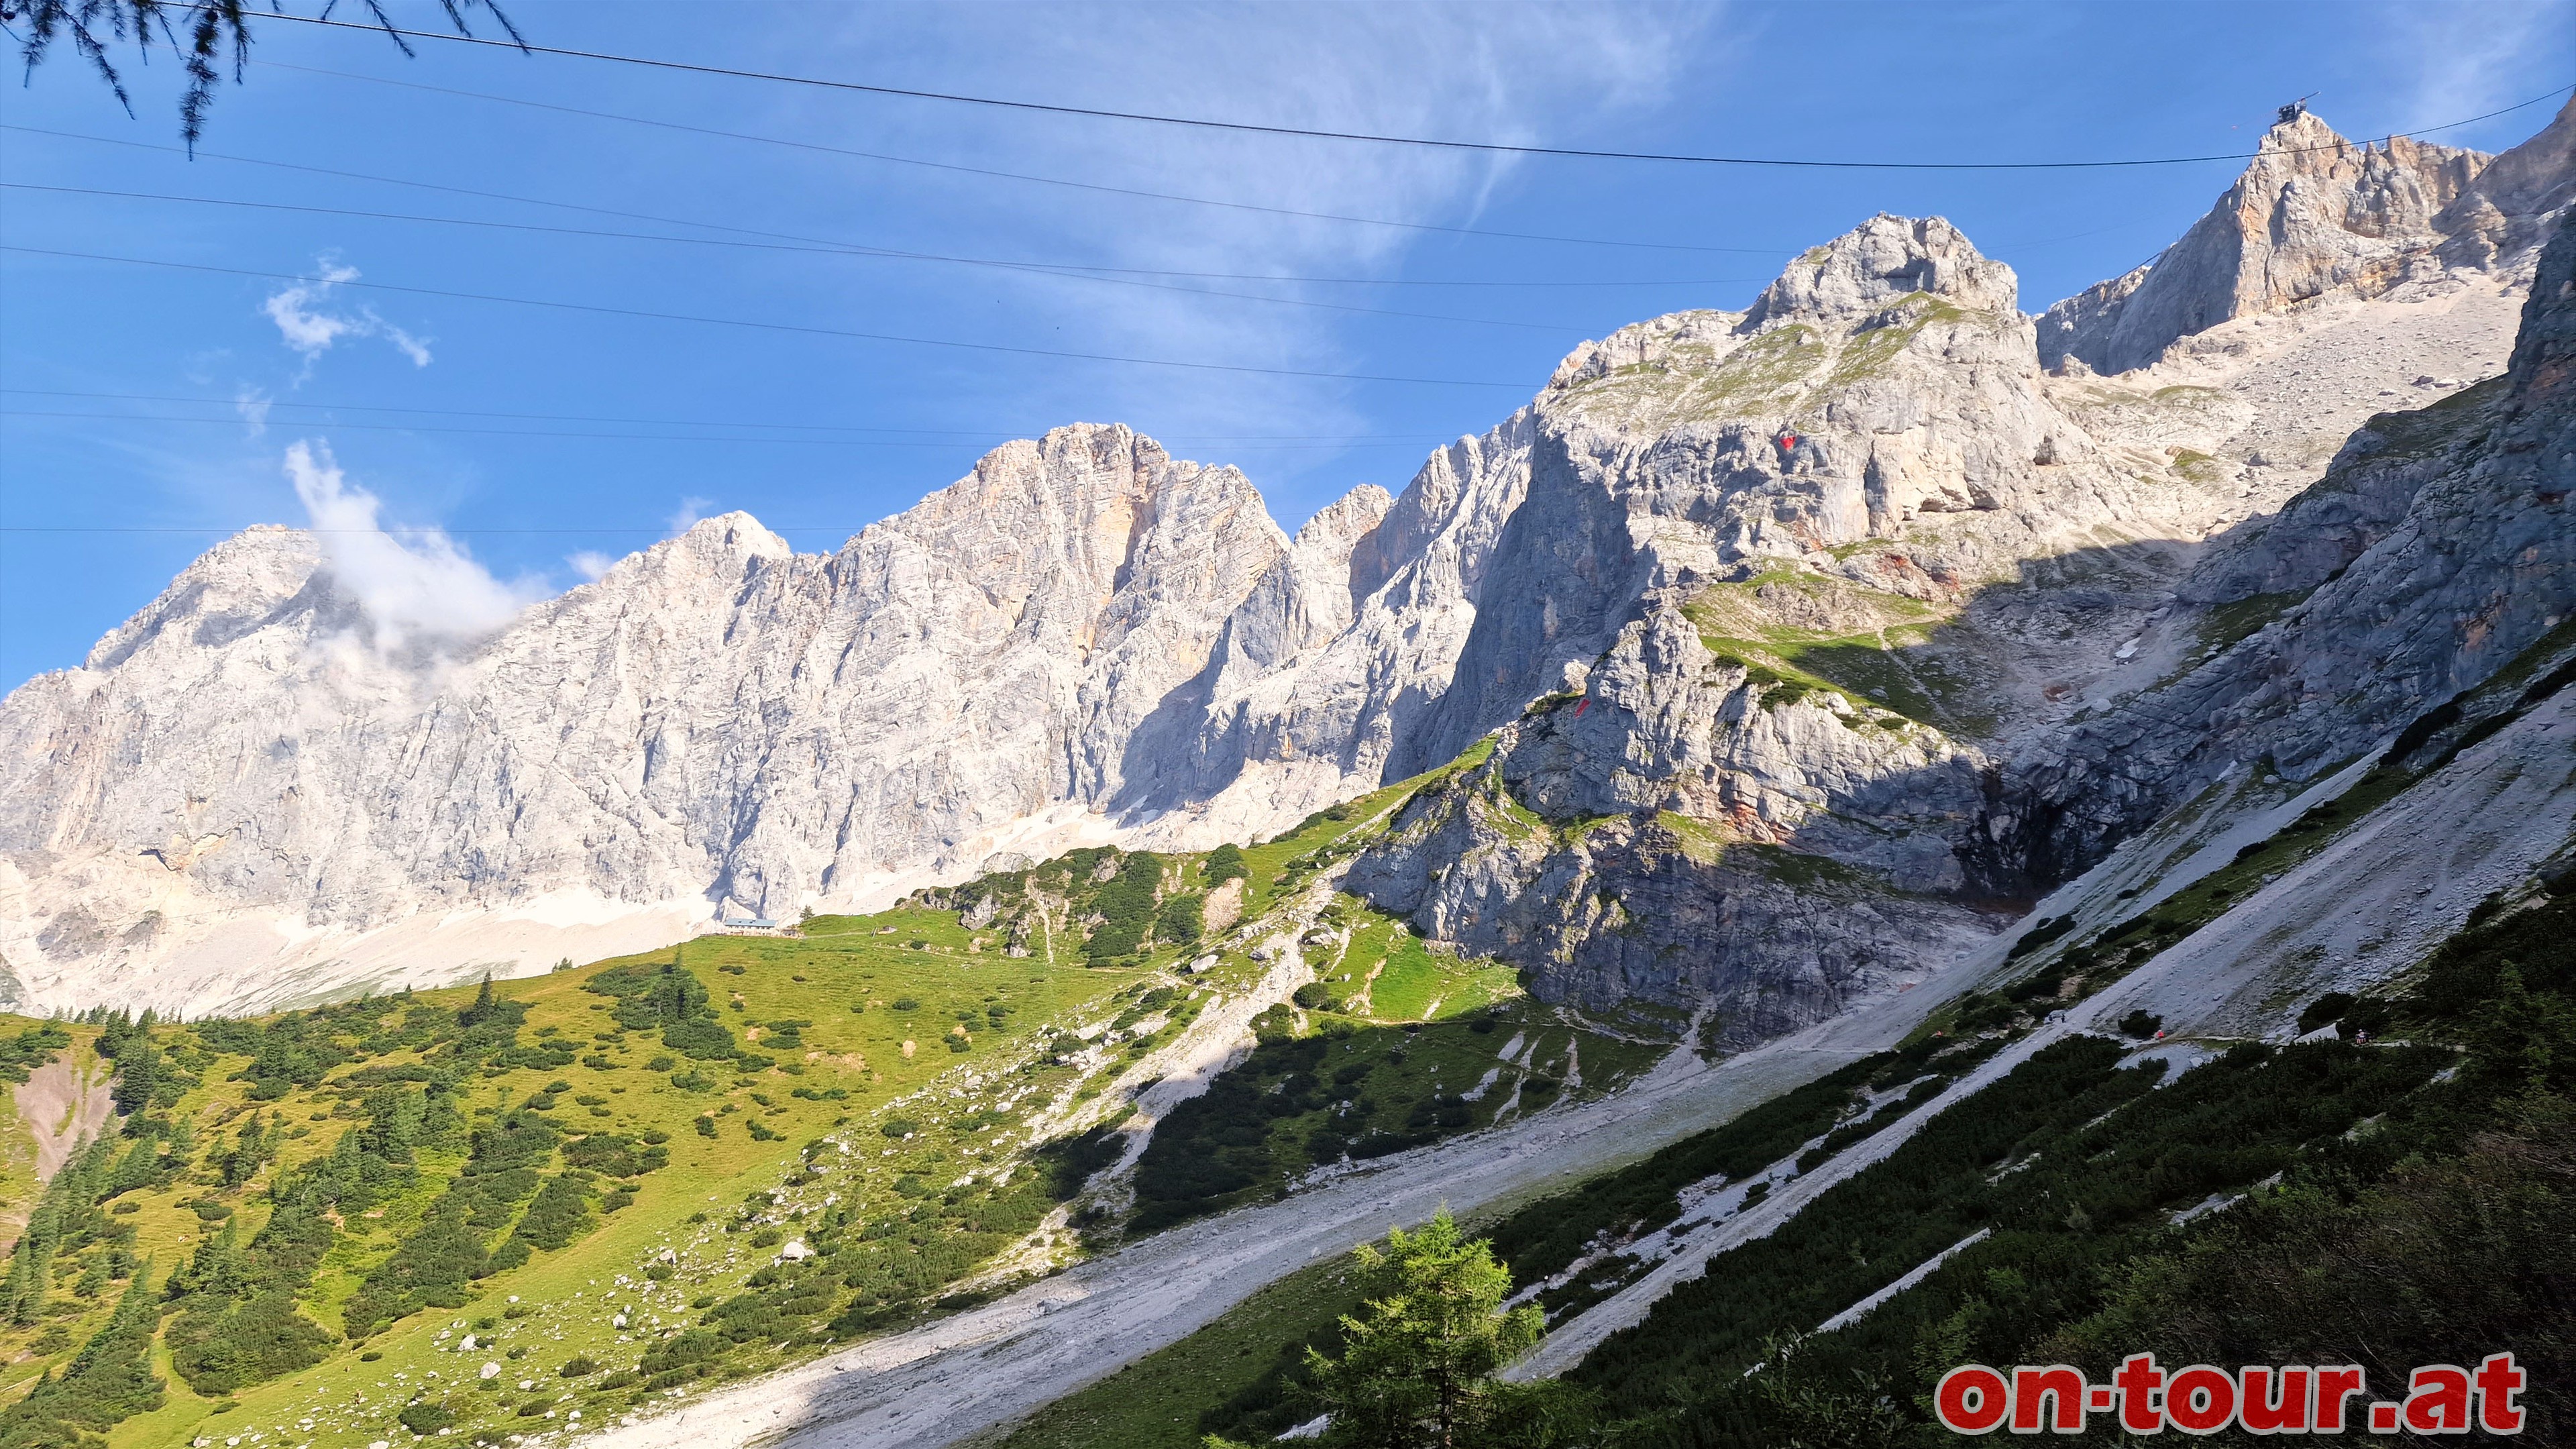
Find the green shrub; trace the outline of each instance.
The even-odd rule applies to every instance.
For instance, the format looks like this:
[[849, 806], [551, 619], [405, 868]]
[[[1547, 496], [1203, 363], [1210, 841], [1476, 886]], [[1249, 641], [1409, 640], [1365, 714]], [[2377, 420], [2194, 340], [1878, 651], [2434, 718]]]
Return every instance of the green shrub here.
[[2336, 991], [2323, 994], [2302, 1010], [2297, 1023], [2298, 1032], [2303, 1035], [2340, 1020], [2354, 1004], [2355, 998], [2349, 993]]
[[583, 1185], [568, 1176], [548, 1177], [514, 1232], [514, 1240], [524, 1241], [534, 1249], [559, 1250], [590, 1229], [593, 1221], [588, 1210], [589, 1194]]
[[561, 1156], [567, 1166], [597, 1172], [610, 1177], [634, 1177], [666, 1165], [669, 1158], [667, 1149], [657, 1145], [639, 1145], [638, 1140], [617, 1133], [595, 1133], [564, 1145]]
[[1195, 945], [1204, 936], [1204, 897], [1192, 894], [1175, 896], [1164, 902], [1156, 922], [1156, 933], [1159, 939], [1182, 946]]
[[1235, 844], [1227, 843], [1219, 846], [1209, 854], [1204, 863], [1206, 879], [1211, 889], [1231, 880], [1248, 878], [1249, 872], [1243, 853]]
[[1153, 923], [1162, 865], [1160, 857], [1150, 852], [1133, 852], [1122, 857], [1116, 874], [1093, 895], [1092, 907], [1103, 919], [1083, 948], [1086, 957], [1095, 962], [1132, 954], [1141, 947]]
[[415, 1435], [432, 1435], [445, 1428], [452, 1427], [458, 1418], [443, 1402], [421, 1399], [408, 1404], [396, 1415], [404, 1427]]
[[217, 1396], [322, 1362], [337, 1342], [332, 1335], [299, 1313], [292, 1293], [274, 1288], [230, 1307], [221, 1299], [184, 1311], [172, 1320], [164, 1335], [174, 1368], [199, 1395]]

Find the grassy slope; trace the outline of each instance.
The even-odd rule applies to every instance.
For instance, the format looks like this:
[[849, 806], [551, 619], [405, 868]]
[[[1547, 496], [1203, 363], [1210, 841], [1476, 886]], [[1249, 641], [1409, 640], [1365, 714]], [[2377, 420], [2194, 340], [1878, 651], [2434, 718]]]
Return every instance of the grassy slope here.
[[[570, 1084], [557, 1113], [569, 1126], [669, 1133], [671, 1165], [643, 1177], [636, 1201], [571, 1247], [483, 1281], [469, 1306], [413, 1314], [366, 1345], [381, 1361], [355, 1365], [346, 1351], [314, 1369], [240, 1392], [230, 1405], [200, 1399], [174, 1378], [166, 1408], [121, 1425], [112, 1442], [141, 1446], [181, 1441], [219, 1413], [221, 1425], [289, 1426], [310, 1414], [339, 1424], [308, 1436], [318, 1445], [383, 1438], [404, 1383], [450, 1383], [478, 1367], [443, 1349], [441, 1329], [496, 1318], [508, 1380], [549, 1375], [578, 1352], [617, 1366], [639, 1351], [612, 1327], [603, 1291], [665, 1247], [679, 1250], [684, 1265], [662, 1300], [672, 1321], [686, 1315], [678, 1300], [727, 1292], [770, 1257], [688, 1220], [695, 1213], [724, 1214], [749, 1193], [779, 1187], [801, 1145], [843, 1123], [861, 1128], [896, 1111], [947, 1114], [951, 1093], [972, 1093], [1037, 1023], [1070, 1018], [1141, 973], [1081, 970], [972, 954], [953, 917], [904, 911], [882, 918], [894, 935], [859, 929], [805, 941], [733, 937], [690, 943], [683, 959], [722, 1000], [728, 1026], [804, 1018], [806, 1050], [751, 1078], [705, 1068], [711, 1087], [685, 1091], [644, 1064], [669, 1054], [646, 1032], [613, 1046], [586, 1040], [607, 1026], [607, 999], [580, 989], [599, 967], [502, 985], [503, 997], [529, 1005], [523, 1042], [549, 1026], [578, 1037], [606, 1064], [512, 1070], [471, 1080], [468, 1111], [516, 1100], [556, 1079]], [[384, 1208], [372, 1232], [343, 1234], [318, 1277], [306, 1311], [329, 1324], [363, 1272], [413, 1226], [461, 1157], [425, 1155], [421, 1184]], [[262, 1220], [264, 1175], [240, 1192], [210, 1194], [198, 1180], [133, 1194], [139, 1251], [169, 1268], [206, 1230], [181, 1202], [209, 1195], [236, 1207], [248, 1235]], [[1009, 1128], [971, 1136], [925, 1131], [907, 1143], [860, 1131], [872, 1156], [863, 1200], [875, 1206], [900, 1171], [958, 1173], [1013, 1146]], [[338, 1138], [334, 1092], [299, 1090], [265, 1109], [294, 1123], [281, 1165], [290, 1167]], [[212, 1062], [177, 1110], [211, 1127], [244, 1110], [246, 1084], [224, 1080], [247, 1059], [224, 1057]], [[979, 1028], [967, 1054], [937, 1045], [960, 1009], [982, 1016], [988, 998], [1017, 1008], [1000, 1032]], [[69, 1324], [77, 1338], [103, 1317], [104, 1301]], [[463, 1006], [470, 991], [424, 994], [434, 1005]], [[0, 1336], [0, 1351], [23, 1352], [31, 1333]], [[795, 1089], [849, 1094], [839, 1101], [794, 1097]], [[700, 1136], [693, 1120], [712, 1112], [717, 1135]], [[503, 1318], [514, 1298], [533, 1310], [520, 1319]], [[1072, 1073], [1057, 1067], [1037, 1074], [1038, 1085]], [[890, 1008], [897, 998], [919, 1002], [909, 1013]], [[753, 1140], [753, 1120], [777, 1140]]]
[[[1216, 994], [1242, 990], [1267, 969], [1246, 954], [1277, 906], [1327, 899], [1363, 970], [1376, 965], [1384, 998], [1334, 1018], [1395, 1038], [1397, 1023], [1439, 1017], [1467, 1038], [1461, 1014], [1519, 997], [1509, 970], [1431, 954], [1399, 924], [1311, 886], [1316, 871], [1356, 850], [1422, 780], [1411, 780], [1318, 815], [1277, 840], [1245, 848], [1247, 927], [1194, 944], [1157, 943], [1111, 967], [1084, 963], [1077, 939], [1025, 959], [1008, 956], [1003, 931], [966, 929], [956, 911], [911, 906], [867, 917], [814, 917], [798, 937], [719, 937], [494, 987], [527, 1012], [515, 1044], [570, 1043], [573, 1058], [458, 1067], [450, 1054], [471, 987], [260, 1020], [258, 1031], [327, 1035], [339, 1057], [272, 1100], [253, 1100], [249, 1069], [262, 1037], [230, 1025], [157, 1027], [152, 1038], [189, 1082], [164, 1115], [193, 1129], [192, 1165], [172, 1180], [115, 1193], [105, 1204], [158, 1284], [229, 1221], [248, 1244], [270, 1217], [272, 1184], [302, 1171], [368, 1118], [351, 1075], [428, 1067], [454, 1076], [467, 1124], [484, 1126], [510, 1110], [542, 1110], [566, 1131], [666, 1136], [669, 1163], [635, 1179], [631, 1204], [602, 1212], [595, 1181], [592, 1226], [569, 1245], [472, 1283], [462, 1306], [424, 1308], [302, 1370], [215, 1397], [195, 1394], [156, 1345], [165, 1404], [115, 1426], [108, 1442], [137, 1448], [240, 1435], [327, 1449], [411, 1438], [394, 1417], [417, 1394], [443, 1400], [460, 1415], [450, 1435], [462, 1443], [613, 1417], [669, 1390], [622, 1372], [770, 1267], [782, 1238], [812, 1237], [834, 1254], [929, 1210], [961, 1179], [1025, 1161], [1029, 1147], [1115, 1113], [1121, 1094], [1102, 1090]], [[461, 1136], [418, 1151], [415, 1181], [372, 1210], [345, 1221], [295, 1306], [337, 1339], [341, 1313], [370, 1271], [420, 1228], [467, 1160]], [[619, 1030], [611, 997], [586, 989], [604, 970], [677, 961], [707, 989], [718, 1020], [773, 1064], [746, 1074], [732, 1061], [691, 1061], [663, 1045], [656, 1029]], [[122, 1285], [83, 1296], [74, 1285], [104, 1248], [96, 1243], [58, 1264], [41, 1324], [0, 1328], [0, 1358], [17, 1386], [62, 1363], [104, 1323]], [[820, 1348], [847, 1296], [782, 1333], [730, 1348], [703, 1376], [745, 1377]], [[256, 1113], [280, 1134], [273, 1162], [228, 1188], [213, 1165]], [[913, 1298], [848, 1317], [843, 1335], [912, 1321], [946, 1290], [935, 1278]], [[31, 1175], [0, 1152], [0, 1212], [24, 1211], [38, 1192]], [[1166, 893], [1202, 889], [1204, 856], [1165, 857]], [[1587, 1072], [1615, 1076], [1625, 1061], [1609, 1044], [1583, 1058]], [[1563, 1071], [1573, 1028], [1526, 1060]], [[388, 1048], [404, 1022], [435, 1019], [437, 1035]], [[1426, 1087], [1449, 1053], [1417, 1050], [1413, 1070]], [[91, 1061], [99, 1029], [75, 1026], [74, 1057]], [[568, 1379], [559, 1370], [586, 1356], [602, 1371]], [[805, 1149], [819, 1151], [820, 1177], [802, 1170]], [[772, 1023], [803, 1023], [788, 1046]], [[669, 1252], [667, 1282], [644, 1275]], [[1300, 1012], [1266, 1025], [1294, 1032]], [[1195, 976], [1173, 968], [1214, 956]], [[1149, 1014], [1139, 998], [1169, 988]]]

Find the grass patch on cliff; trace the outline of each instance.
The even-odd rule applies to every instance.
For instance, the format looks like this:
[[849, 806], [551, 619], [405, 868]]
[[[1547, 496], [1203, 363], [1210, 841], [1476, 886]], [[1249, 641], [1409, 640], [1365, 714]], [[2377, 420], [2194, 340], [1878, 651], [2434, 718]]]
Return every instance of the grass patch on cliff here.
[[[1992, 728], [1991, 712], [1976, 704], [1974, 682], [1961, 678], [1933, 646], [1934, 633], [1950, 618], [1948, 612], [1914, 599], [1790, 569], [1774, 569], [1746, 581], [1705, 586], [1683, 608], [1718, 662], [1744, 671], [1770, 707], [1779, 707], [1820, 691], [1840, 692], [1854, 703], [1940, 729], [1974, 734]], [[1787, 619], [1831, 620], [1823, 624], [1791, 623]]]
[[1401, 921], [1369, 911], [1334, 960], [1323, 967], [1315, 989], [1319, 998], [1372, 1021], [1401, 1023], [1449, 1018], [1521, 995], [1516, 973], [1510, 966], [1490, 961], [1463, 959], [1450, 952], [1434, 950]]
[[2193, 624], [2203, 659], [2216, 656], [2256, 633], [2289, 608], [2304, 600], [2312, 590], [2258, 593], [2205, 608]]
[[1794, 324], [1761, 332], [1720, 356], [1716, 346], [1699, 343], [1671, 343], [1661, 359], [1621, 366], [1568, 390], [1577, 405], [1588, 413], [1610, 416], [1625, 423], [1667, 427], [1698, 419], [1724, 419], [1745, 416], [1749, 410], [1792, 403], [1829, 360], [1829, 349], [1809, 328]]
[[2418, 460], [2432, 457], [2451, 447], [2463, 429], [2474, 424], [2484, 403], [2504, 396], [2508, 389], [2508, 376], [2499, 374], [2416, 409], [2375, 414], [2363, 425], [2380, 439], [2381, 445], [2366, 457], [2373, 459]]
[[1303, 1031], [1293, 1010], [1278, 1008], [1253, 1023], [1260, 1043], [1247, 1059], [1220, 1075], [1206, 1094], [1177, 1106], [1159, 1127], [1137, 1169], [1135, 1230], [1146, 1231], [1288, 1193], [1293, 1182], [1316, 1168], [1374, 1160], [1547, 1107], [1576, 1091], [1612, 1089], [1651, 1063], [1657, 1051], [1620, 1042], [1567, 1013], [1516, 998], [1419, 1022], [1388, 1026], [1318, 1007], [1306, 1009]]
[[2223, 471], [2217, 459], [2206, 453], [2178, 447], [2170, 452], [2168, 467], [2171, 472], [2189, 482], [2199, 486], [2215, 486], [2221, 479]]
[[1840, 347], [1825, 383], [1830, 387], [1844, 387], [1883, 373], [1924, 329], [1936, 323], [1951, 323], [1966, 320], [1971, 314], [1946, 300], [1918, 291], [1892, 302], [1888, 320], [1855, 335]]

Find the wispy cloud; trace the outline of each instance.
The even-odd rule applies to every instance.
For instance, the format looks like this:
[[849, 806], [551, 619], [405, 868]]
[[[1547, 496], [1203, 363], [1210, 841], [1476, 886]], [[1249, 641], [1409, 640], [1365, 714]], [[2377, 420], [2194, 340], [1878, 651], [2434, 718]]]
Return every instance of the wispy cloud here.
[[[2527, 99], [2536, 89], [2564, 77], [2536, 78], [2535, 62], [2546, 64], [2551, 48], [2538, 43], [2568, 21], [2568, 7], [2545, 0], [2493, 0], [2470, 8], [2449, 4], [2411, 5], [2396, 12], [2383, 42], [2391, 74], [2399, 80], [2403, 99], [2393, 120], [2396, 126], [2439, 126]], [[2549, 119], [2545, 108], [2496, 121], [2514, 138], [2534, 132]], [[2462, 134], [2446, 133], [2427, 138], [2450, 145], [2473, 144]]]
[[566, 556], [565, 562], [587, 581], [595, 581], [603, 577], [618, 561], [608, 554], [591, 550], [580, 550]]
[[381, 523], [382, 502], [376, 495], [349, 482], [325, 445], [301, 440], [285, 451], [284, 470], [320, 539], [333, 577], [357, 599], [367, 618], [372, 643], [379, 651], [468, 639], [497, 630], [547, 591], [529, 580], [508, 584], [498, 579], [444, 531], [435, 527], [390, 527]]
[[309, 375], [318, 358], [344, 338], [381, 338], [402, 353], [417, 367], [427, 367], [433, 358], [425, 341], [383, 319], [370, 307], [338, 311], [329, 306], [336, 286], [360, 278], [359, 270], [326, 257], [317, 261], [318, 278], [290, 284], [267, 297], [262, 310], [278, 327], [282, 342], [304, 360], [298, 381]]
[[712, 503], [711, 499], [692, 495], [683, 498], [666, 521], [669, 535], [675, 537], [685, 532], [704, 518], [704, 510]]
[[234, 407], [237, 414], [248, 427], [253, 438], [264, 435], [272, 401], [263, 389], [244, 383], [235, 390]]
[[[872, 7], [856, 12], [842, 43], [875, 56], [896, 55], [920, 82], [1130, 110], [1422, 135], [1578, 142], [1668, 99], [1717, 7], [1499, 7], [1423, 4], [1316, 8], [1189, 5], [1064, 7], [1034, 30], [1003, 9]], [[1124, 186], [1345, 216], [1472, 226], [1479, 205], [1522, 164], [1507, 157], [1090, 122], [924, 110], [865, 113], [865, 132], [847, 107], [818, 100], [798, 121], [851, 144]], [[919, 187], [926, 212], [967, 218], [994, 253], [1076, 258], [1104, 267], [1297, 276], [1390, 276], [1424, 234], [1396, 228], [880, 171], [865, 176], [876, 217], [898, 210], [883, 198]], [[1289, 369], [1394, 371], [1397, 364], [1361, 368], [1350, 314], [1085, 280], [1001, 272], [977, 279], [1000, 303], [991, 340]], [[1136, 422], [1173, 433], [1330, 433], [1358, 423], [1352, 386], [1327, 380], [1076, 367], [1020, 390], [1015, 413]], [[1413, 308], [1378, 289], [1210, 280], [1206, 290], [1263, 292], [1303, 301]], [[1522, 399], [1499, 391], [1480, 403], [1497, 418]], [[1616, 220], [1568, 219], [1568, 230], [1617, 230]], [[1010, 28], [1008, 43], [982, 43], [974, 27]], [[1186, 450], [1221, 462], [1226, 448]]]

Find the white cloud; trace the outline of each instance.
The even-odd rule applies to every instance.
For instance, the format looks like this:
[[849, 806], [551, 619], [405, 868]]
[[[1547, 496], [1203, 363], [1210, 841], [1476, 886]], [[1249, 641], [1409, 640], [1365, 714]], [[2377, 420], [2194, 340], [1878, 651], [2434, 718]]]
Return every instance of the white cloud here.
[[325, 258], [317, 262], [318, 279], [295, 282], [268, 296], [262, 310], [278, 327], [283, 343], [305, 360], [303, 376], [308, 376], [318, 357], [343, 338], [381, 338], [403, 353], [417, 367], [426, 367], [433, 360], [425, 341], [406, 330], [386, 322], [369, 307], [350, 312], [326, 309], [336, 286], [360, 278], [359, 270]]
[[234, 406], [237, 414], [248, 426], [253, 437], [263, 436], [272, 401], [262, 389], [244, 383], [235, 391]]
[[687, 531], [705, 516], [703, 511], [713, 500], [692, 495], [684, 497], [666, 521], [669, 535], [675, 537]]
[[581, 550], [566, 556], [565, 562], [586, 580], [595, 581], [604, 576], [618, 560], [598, 551]]
[[325, 445], [299, 441], [286, 450], [284, 468], [323, 546], [331, 573], [361, 604], [378, 651], [467, 639], [496, 631], [546, 591], [529, 582], [505, 583], [494, 577], [440, 528], [387, 527], [380, 522], [381, 499], [349, 483]]

